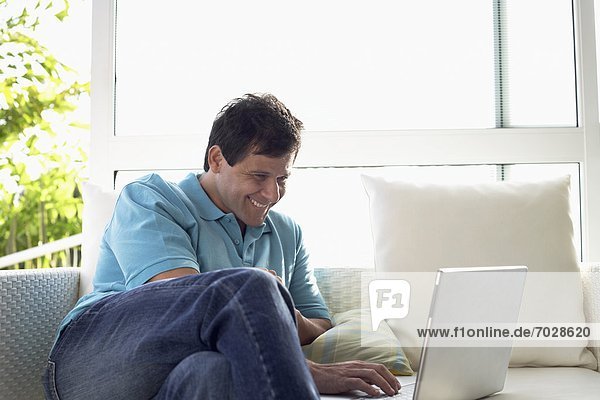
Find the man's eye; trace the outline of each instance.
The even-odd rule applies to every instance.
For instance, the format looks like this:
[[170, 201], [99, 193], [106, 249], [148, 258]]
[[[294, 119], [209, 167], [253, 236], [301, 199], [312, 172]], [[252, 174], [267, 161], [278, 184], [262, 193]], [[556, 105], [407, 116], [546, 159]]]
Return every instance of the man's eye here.
[[264, 181], [267, 177], [266, 175], [262, 175], [256, 174], [255, 173], [254, 178], [259, 181]]

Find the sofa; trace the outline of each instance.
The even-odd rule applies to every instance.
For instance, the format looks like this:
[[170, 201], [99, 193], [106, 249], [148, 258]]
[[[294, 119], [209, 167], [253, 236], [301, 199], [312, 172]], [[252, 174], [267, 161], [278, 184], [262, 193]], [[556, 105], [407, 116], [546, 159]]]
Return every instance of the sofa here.
[[[47, 355], [53, 341], [55, 329], [64, 315], [70, 310], [78, 298], [81, 270], [77, 268], [58, 268], [26, 270], [0, 271], [0, 400], [32, 400], [44, 398], [41, 379]], [[494, 398], [519, 400], [532, 399], [597, 399], [600, 394], [600, 369], [593, 370], [581, 367], [553, 367], [531, 368], [509, 368], [505, 390]], [[323, 295], [332, 313], [336, 314], [344, 311], [361, 307], [361, 299], [356, 294], [363, 285], [363, 275], [371, 270], [336, 268], [317, 268], [315, 272]], [[600, 309], [600, 268], [591, 268], [581, 273], [586, 303], [595, 305], [596, 316]], [[600, 356], [598, 348], [594, 349], [596, 357]]]
[[[364, 185], [369, 199], [375, 254], [375, 268], [314, 268], [321, 292], [334, 318], [353, 310], [364, 310], [367, 286], [374, 273], [428, 276], [439, 267], [526, 264], [530, 269], [521, 313], [525, 321], [586, 323], [596, 327], [600, 322], [600, 265], [578, 263], [573, 244], [573, 232], [568, 205], [569, 183], [567, 177], [545, 182], [516, 184], [448, 185], [389, 182], [378, 178], [364, 177]], [[0, 400], [43, 399], [41, 377], [56, 327], [82, 294], [89, 292], [97, 253], [97, 244], [114, 205], [115, 195], [89, 184], [84, 189], [84, 241], [82, 247], [82, 268], [0, 271]], [[597, 340], [547, 346], [515, 348], [503, 391], [493, 397], [500, 399], [600, 399], [600, 344]], [[393, 353], [406, 362], [404, 372], [418, 369], [421, 344], [411, 328], [422, 326], [429, 307], [430, 289], [415, 283], [411, 295], [411, 310], [406, 318], [386, 321], [385, 326], [397, 342]]]

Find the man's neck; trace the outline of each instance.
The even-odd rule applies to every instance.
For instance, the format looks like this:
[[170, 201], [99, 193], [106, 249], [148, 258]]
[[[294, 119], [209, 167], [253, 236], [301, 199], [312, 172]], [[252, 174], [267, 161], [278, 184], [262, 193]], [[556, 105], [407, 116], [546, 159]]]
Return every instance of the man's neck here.
[[[215, 201], [216, 195], [215, 193], [216, 191], [214, 179], [214, 175], [209, 171], [198, 176], [198, 181], [200, 185], [206, 193], [212, 202], [220, 209]], [[241, 231], [242, 238], [244, 237], [246, 229], [246, 224], [242, 221], [236, 217], [236, 221], [237, 221]], [[224, 209], [220, 211], [226, 212]]]

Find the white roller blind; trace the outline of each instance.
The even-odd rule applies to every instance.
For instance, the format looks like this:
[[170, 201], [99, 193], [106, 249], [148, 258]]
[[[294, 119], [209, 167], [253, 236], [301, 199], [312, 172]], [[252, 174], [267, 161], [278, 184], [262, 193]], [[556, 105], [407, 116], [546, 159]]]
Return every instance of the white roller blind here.
[[335, 131], [464, 128], [488, 128], [494, 126], [494, 58], [492, 12], [492, 2], [477, 0], [377, 1], [329, 0], [277, 1], [273, 0], [193, 2], [184, 0], [158, 1], [128, 1], [117, 2], [116, 75], [116, 131], [118, 135], [183, 134], [208, 132], [217, 111], [229, 100], [247, 92], [271, 92], [283, 100], [311, 131]]
[[213, 2], [169, 1], [147, 0], [117, 2], [116, 91], [116, 132], [120, 135], [194, 134], [207, 132], [217, 111], [229, 100], [247, 92], [272, 92], [282, 99], [305, 123], [307, 130], [330, 131], [570, 126], [577, 126], [572, 8], [571, 0], [458, 0], [382, 1], [330, 0], [280, 1], [270, 0]]
[[494, 0], [496, 59], [496, 87], [497, 127], [528, 127], [577, 126], [576, 87], [572, 0]]

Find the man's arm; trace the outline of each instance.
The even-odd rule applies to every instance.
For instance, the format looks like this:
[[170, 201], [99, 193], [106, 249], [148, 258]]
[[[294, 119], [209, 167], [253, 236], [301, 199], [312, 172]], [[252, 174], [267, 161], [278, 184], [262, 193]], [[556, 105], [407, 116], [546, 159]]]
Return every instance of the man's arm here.
[[152, 282], [160, 280], [169, 279], [175, 278], [188, 275], [198, 274], [199, 272], [192, 268], [175, 268], [177, 269], [168, 270], [164, 272], [157, 274], [146, 282]]
[[296, 308], [295, 312], [298, 328], [298, 334], [300, 341], [301, 345], [305, 345], [311, 343], [319, 336], [332, 327], [331, 323], [328, 319], [312, 318], [305, 318]]

